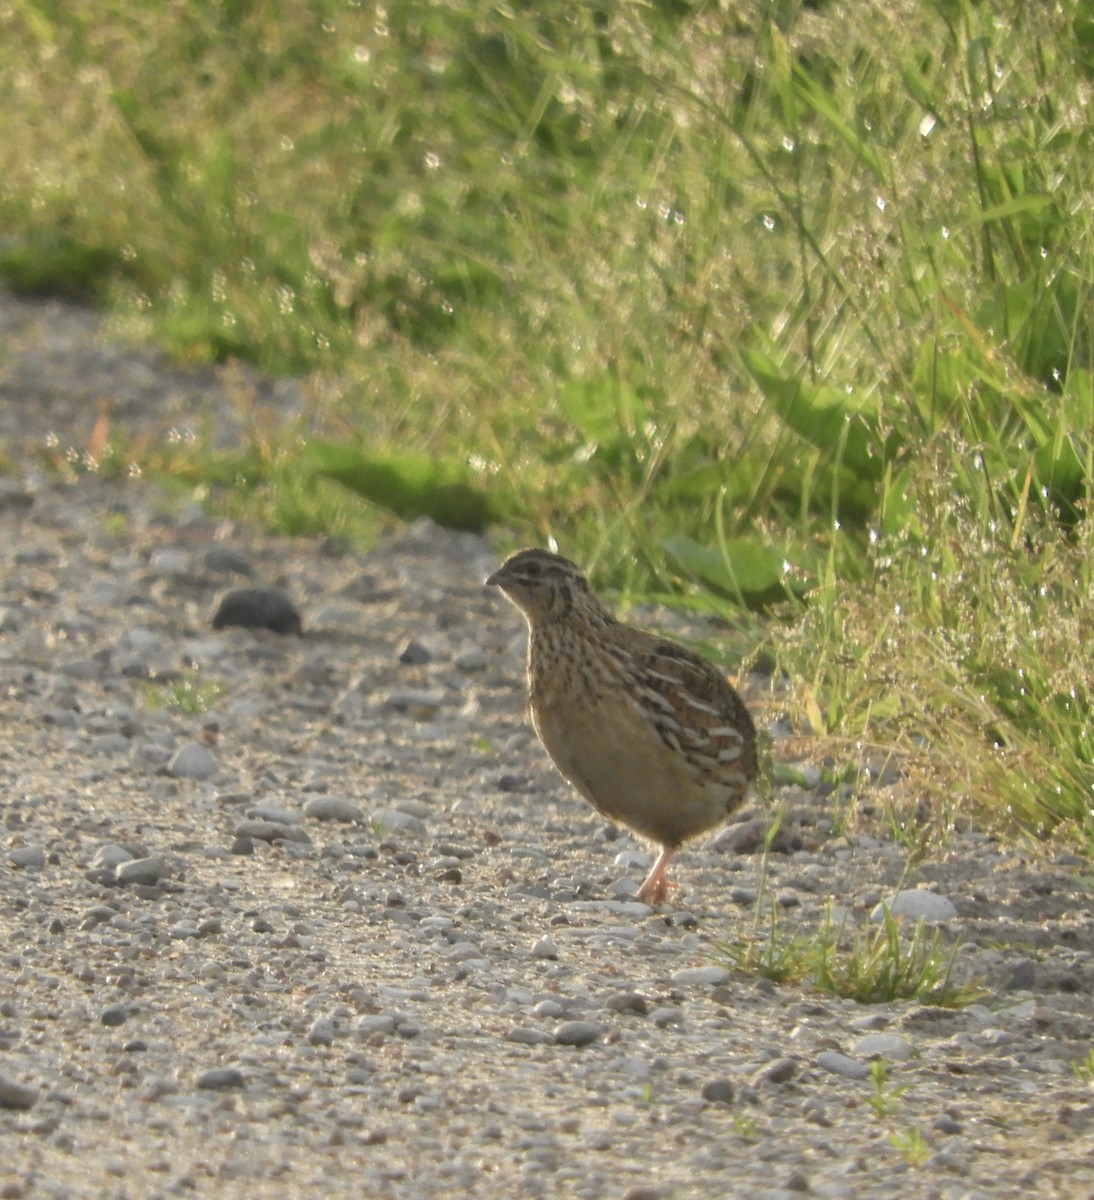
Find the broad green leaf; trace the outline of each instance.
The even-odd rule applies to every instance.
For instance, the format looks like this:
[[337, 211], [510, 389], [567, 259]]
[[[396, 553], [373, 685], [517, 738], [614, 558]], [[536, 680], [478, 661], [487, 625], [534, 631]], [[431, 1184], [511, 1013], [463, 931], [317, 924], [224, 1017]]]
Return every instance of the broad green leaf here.
[[757, 538], [743, 536], [727, 539], [724, 554], [720, 548], [705, 546], [686, 536], [673, 536], [662, 541], [661, 547], [679, 566], [705, 584], [742, 601], [750, 607], [757, 607], [785, 598], [789, 594], [804, 594], [812, 585], [812, 580], [787, 573], [788, 552], [766, 545]]
[[772, 361], [759, 351], [745, 348], [742, 354], [746, 367], [785, 423], [803, 438], [853, 471], [870, 480], [880, 480], [891, 450], [883, 446], [876, 430], [876, 413], [864, 412], [853, 396], [838, 388], [813, 385], [798, 378], [782, 375]]
[[405, 519], [413, 519], [426, 516], [449, 528], [480, 530], [490, 522], [492, 515], [489, 499], [473, 482], [474, 476], [468, 467], [436, 460], [425, 454], [409, 454], [374, 458], [350, 446], [328, 443], [313, 443], [306, 448], [304, 460], [308, 468], [317, 475], [332, 479], [359, 495]]

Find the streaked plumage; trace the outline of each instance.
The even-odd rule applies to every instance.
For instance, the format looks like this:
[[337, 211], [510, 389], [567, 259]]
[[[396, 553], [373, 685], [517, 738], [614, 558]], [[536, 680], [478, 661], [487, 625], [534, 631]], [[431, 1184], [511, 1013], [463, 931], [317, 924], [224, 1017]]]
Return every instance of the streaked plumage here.
[[558, 769], [599, 812], [659, 844], [661, 852], [637, 896], [653, 905], [663, 902], [671, 885], [666, 878], [667, 863], [683, 842], [716, 825], [739, 806], [757, 772], [755, 730], [750, 714], [738, 694], [712, 664], [678, 643], [618, 622], [597, 600], [579, 569], [563, 557], [536, 549], [518, 551], [490, 578], [523, 613], [529, 625], [528, 683], [531, 714], [537, 734]]

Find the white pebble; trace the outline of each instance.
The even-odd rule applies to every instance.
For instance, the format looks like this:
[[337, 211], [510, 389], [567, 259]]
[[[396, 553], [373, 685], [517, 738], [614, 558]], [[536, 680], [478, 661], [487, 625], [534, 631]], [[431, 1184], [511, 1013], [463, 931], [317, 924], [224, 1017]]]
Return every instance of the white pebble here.
[[[902, 917], [912, 921], [923, 920], [934, 922], [943, 922], [951, 920], [958, 915], [956, 907], [947, 897], [925, 889], [906, 889], [896, 893], [889, 904], [889, 911], [894, 918]], [[871, 920], [876, 923], [882, 922], [884, 913], [880, 904], [871, 912]]]

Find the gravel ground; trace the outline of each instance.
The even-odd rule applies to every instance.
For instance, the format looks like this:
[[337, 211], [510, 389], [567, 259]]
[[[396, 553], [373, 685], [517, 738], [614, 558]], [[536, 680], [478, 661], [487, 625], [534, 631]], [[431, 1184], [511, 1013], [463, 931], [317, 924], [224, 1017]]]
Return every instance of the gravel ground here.
[[[0, 440], [17, 468], [0, 487], [0, 1197], [288, 1196], [677, 1198], [902, 1197], [951, 1199], [1094, 1196], [1094, 1109], [1089, 1084], [1072, 1070], [1093, 1045], [1090, 869], [1068, 854], [1046, 859], [968, 831], [909, 874], [906, 849], [873, 832], [835, 836], [826, 787], [778, 789], [793, 836], [766, 878], [786, 929], [815, 926], [833, 901], [863, 924], [878, 901], [910, 888], [909, 905], [936, 906], [965, 978], [984, 977], [983, 1001], [955, 1012], [901, 1002], [867, 1006], [739, 975], [719, 963], [717, 945], [748, 936], [760, 874], [753, 812], [678, 858], [678, 903], [656, 912], [631, 899], [649, 862], [648, 848], [605, 824], [556, 777], [523, 720], [520, 617], [480, 583], [498, 556], [484, 540], [419, 524], [364, 558], [218, 523], [141, 482], [61, 481], [36, 472], [30, 451], [50, 434], [77, 446], [104, 398], [118, 420], [151, 436], [198, 404], [231, 418], [221, 381], [106, 342], [91, 313], [0, 298]], [[218, 594], [241, 584], [283, 586], [303, 612], [303, 637], [210, 625]], [[905, 781], [884, 773], [858, 785], [879, 804]], [[268, 386], [271, 405], [293, 404], [292, 388]], [[876, 1058], [889, 1063], [883, 1084], [868, 1074]]]

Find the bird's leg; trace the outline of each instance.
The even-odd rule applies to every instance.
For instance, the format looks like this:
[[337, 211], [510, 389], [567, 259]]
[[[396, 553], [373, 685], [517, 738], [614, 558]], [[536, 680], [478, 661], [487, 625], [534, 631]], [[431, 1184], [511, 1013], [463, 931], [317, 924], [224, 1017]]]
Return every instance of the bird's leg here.
[[636, 897], [639, 901], [655, 906], [664, 903], [670, 889], [674, 890], [679, 886], [666, 878], [667, 867], [675, 852], [675, 847], [662, 846], [661, 851], [649, 874], [637, 892]]

